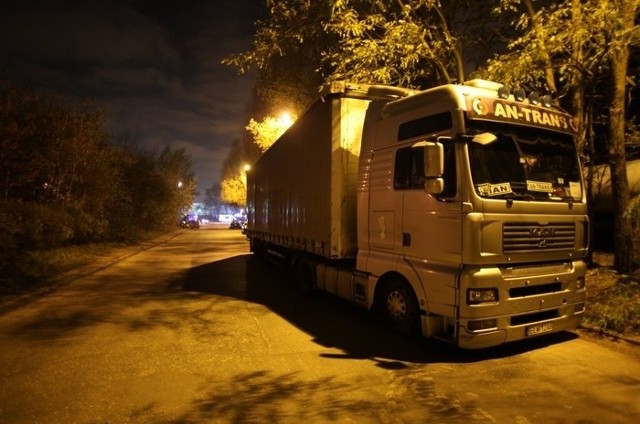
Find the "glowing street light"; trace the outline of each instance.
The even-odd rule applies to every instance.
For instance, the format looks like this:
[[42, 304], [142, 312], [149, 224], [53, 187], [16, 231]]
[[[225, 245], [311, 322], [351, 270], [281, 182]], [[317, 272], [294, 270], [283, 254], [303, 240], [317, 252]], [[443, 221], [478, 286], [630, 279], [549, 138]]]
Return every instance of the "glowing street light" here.
[[293, 120], [291, 116], [288, 112], [283, 112], [278, 119], [279, 126], [284, 130], [288, 128], [293, 124]]

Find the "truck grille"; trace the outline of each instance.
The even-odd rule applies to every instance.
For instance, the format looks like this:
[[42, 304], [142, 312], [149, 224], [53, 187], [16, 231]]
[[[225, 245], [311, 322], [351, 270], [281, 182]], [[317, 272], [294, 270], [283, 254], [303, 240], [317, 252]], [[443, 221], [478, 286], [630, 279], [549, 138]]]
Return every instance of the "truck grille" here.
[[573, 222], [553, 222], [546, 224], [541, 224], [533, 222], [519, 222], [517, 223], [505, 223], [503, 227], [503, 253], [510, 253], [546, 250], [567, 249], [573, 249], [575, 244], [575, 226]]

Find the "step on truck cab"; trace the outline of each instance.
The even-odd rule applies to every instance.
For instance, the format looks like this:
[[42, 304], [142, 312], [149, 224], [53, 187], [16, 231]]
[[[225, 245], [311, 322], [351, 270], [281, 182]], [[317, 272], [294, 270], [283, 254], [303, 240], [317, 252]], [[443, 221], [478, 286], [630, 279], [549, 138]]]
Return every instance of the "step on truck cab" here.
[[334, 83], [328, 86], [322, 97], [253, 165], [247, 177], [248, 236], [253, 253], [260, 258], [276, 257], [292, 268], [296, 281], [305, 290], [323, 290], [382, 314], [391, 327], [404, 333], [437, 338], [465, 348], [480, 348], [578, 327], [584, 312], [588, 223], [585, 191], [574, 139], [575, 127], [572, 117], [550, 105], [550, 99], [483, 80], [474, 80], [464, 84], [450, 84], [422, 91], [392, 87]]

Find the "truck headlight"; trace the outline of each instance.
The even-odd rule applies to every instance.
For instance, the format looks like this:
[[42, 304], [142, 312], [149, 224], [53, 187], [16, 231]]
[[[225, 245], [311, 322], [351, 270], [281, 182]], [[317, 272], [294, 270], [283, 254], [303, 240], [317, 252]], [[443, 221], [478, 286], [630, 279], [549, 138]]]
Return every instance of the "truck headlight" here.
[[483, 288], [481, 289], [468, 289], [467, 294], [467, 302], [470, 304], [476, 304], [488, 302], [494, 302], [498, 301], [498, 293], [496, 288]]

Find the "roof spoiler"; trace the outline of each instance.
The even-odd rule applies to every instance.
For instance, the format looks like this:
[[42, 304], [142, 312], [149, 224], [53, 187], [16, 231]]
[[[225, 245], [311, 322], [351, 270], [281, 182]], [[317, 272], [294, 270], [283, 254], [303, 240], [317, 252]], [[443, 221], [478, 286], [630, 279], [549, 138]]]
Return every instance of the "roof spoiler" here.
[[359, 84], [342, 81], [333, 81], [323, 86], [320, 91], [321, 98], [335, 94], [341, 97], [348, 97], [374, 100], [375, 99], [386, 99], [393, 100], [409, 96], [417, 93], [419, 91], [400, 87], [381, 85], [375, 85]]

